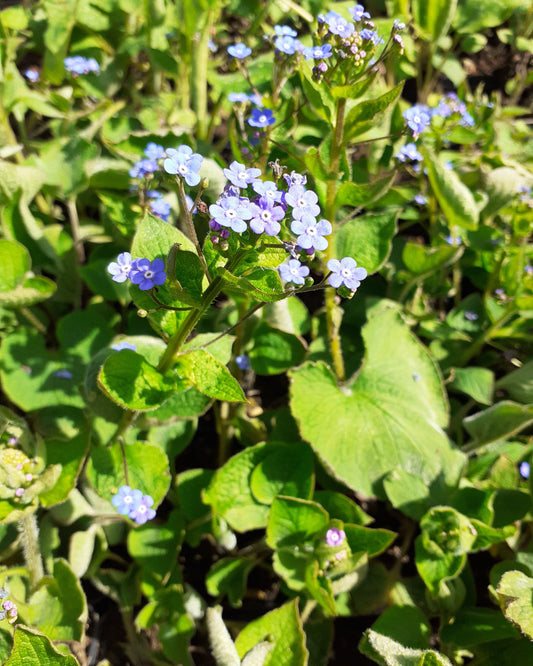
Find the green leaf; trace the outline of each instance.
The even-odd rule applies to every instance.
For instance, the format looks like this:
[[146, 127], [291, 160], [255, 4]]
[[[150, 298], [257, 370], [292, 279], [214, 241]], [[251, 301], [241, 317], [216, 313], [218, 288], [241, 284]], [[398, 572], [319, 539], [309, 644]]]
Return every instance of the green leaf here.
[[315, 451], [326, 463], [329, 471], [351, 488], [368, 496], [375, 494], [385, 498], [382, 482], [384, 475], [396, 469], [405, 470], [420, 477], [426, 483], [455, 485], [465, 459], [463, 454], [453, 448], [441, 428], [448, 424], [447, 406], [440, 376], [433, 360], [425, 349], [411, 333], [396, 311], [368, 312], [369, 322], [362, 328], [366, 351], [362, 368], [353, 381], [339, 388], [331, 370], [324, 363], [308, 363], [290, 373], [291, 410], [299, 425], [302, 437], [310, 442]]
[[419, 245], [415, 243], [407, 242], [404, 247], [402, 254], [402, 260], [406, 267], [416, 275], [427, 275], [436, 271], [440, 268], [454, 262], [463, 254], [463, 248], [450, 246], [430, 247]]
[[432, 650], [423, 650], [407, 647], [389, 637], [368, 629], [363, 636], [359, 646], [361, 652], [373, 660], [381, 666], [453, 666], [446, 656]]
[[427, 41], [436, 42], [447, 32], [457, 7], [457, 0], [432, 0], [430, 3], [425, 0], [412, 0], [411, 4], [413, 16], [416, 26], [422, 33], [422, 37]]
[[448, 384], [449, 388], [454, 389], [469, 396], [481, 404], [486, 405], [491, 405], [493, 401], [494, 381], [494, 373], [490, 370], [486, 368], [470, 366], [466, 368], [454, 368], [452, 372], [453, 381]]
[[533, 405], [523, 405], [509, 401], [502, 401], [481, 412], [474, 414], [463, 419], [463, 425], [474, 441], [476, 447], [501, 439], [505, 439], [519, 432], [533, 423]]
[[27, 279], [21, 284], [17, 285], [13, 290], [7, 293], [0, 293], [0, 305], [6, 308], [16, 308], [35, 304], [47, 299], [55, 293], [56, 287], [55, 283], [46, 277], [36, 276]]
[[235, 642], [238, 653], [241, 659], [258, 643], [265, 640], [271, 642], [275, 645], [264, 661], [264, 666], [307, 666], [308, 660], [308, 654], [305, 644], [305, 635], [298, 612], [298, 600], [294, 599], [283, 606], [272, 611], [246, 625], [239, 634]]
[[0, 292], [7, 292], [13, 289], [20, 284], [31, 267], [31, 259], [28, 251], [21, 243], [0, 239]]
[[385, 529], [370, 528], [358, 525], [344, 524], [344, 530], [346, 534], [346, 538], [352, 552], [355, 553], [363, 552], [368, 553], [369, 558], [376, 556], [385, 550], [392, 542], [397, 537], [395, 533]]
[[461, 0], [457, 6], [457, 10], [453, 18], [453, 26], [458, 32], [463, 33], [472, 34], [487, 28], [499, 26], [505, 22], [517, 8], [522, 8], [526, 9], [530, 8], [529, 0], [484, 0], [483, 11], [479, 12], [479, 3], [475, 0]]
[[371, 274], [379, 270], [389, 256], [392, 245], [392, 240], [396, 232], [396, 211], [391, 213], [371, 214], [358, 217], [342, 225], [335, 235], [335, 244], [336, 256], [341, 257], [349, 256], [355, 259], [358, 265], [364, 267]]
[[231, 558], [227, 557], [220, 560], [213, 565], [207, 575], [206, 580], [206, 587], [209, 594], [215, 597], [227, 596], [230, 603], [233, 607], [240, 607], [245, 594], [248, 576], [255, 564], [254, 560], [241, 558]]
[[[145, 494], [149, 494], [154, 500], [154, 509], [160, 504], [167, 493], [170, 483], [170, 475], [168, 458], [158, 446], [142, 442], [134, 444], [124, 445], [128, 475], [129, 485], [133, 488], [138, 488]], [[97, 447], [93, 449], [87, 464], [87, 477], [100, 496], [110, 502], [113, 495], [117, 493], [120, 486], [126, 483], [124, 472], [124, 462], [119, 444], [115, 443], [110, 447]], [[114, 510], [110, 504], [110, 512]]]
[[51, 506], [65, 501], [71, 490], [75, 487], [77, 478], [86, 455], [89, 443], [89, 435], [88, 428], [84, 428], [80, 433], [68, 439], [68, 446], [64, 438], [45, 439], [46, 459], [48, 465], [58, 465], [61, 471], [59, 477], [52, 488], [39, 494], [39, 501], [44, 506]]
[[199, 349], [180, 354], [176, 359], [175, 368], [178, 375], [185, 377], [200, 391], [212, 398], [230, 402], [246, 402], [246, 398], [239, 384], [226, 367], [205, 350]]
[[337, 208], [343, 206], [363, 207], [368, 205], [378, 199], [386, 193], [392, 185], [396, 175], [396, 171], [370, 183], [357, 184], [352, 182], [343, 182], [337, 192], [335, 200], [335, 204]]
[[502, 388], [510, 395], [513, 400], [524, 403], [533, 403], [533, 361], [529, 361], [520, 368], [501, 378], [496, 384], [497, 389]]
[[315, 539], [317, 535], [327, 527], [329, 520], [328, 514], [320, 505], [313, 502], [295, 498], [282, 496], [273, 499], [268, 522], [266, 541], [274, 549], [279, 547], [299, 545]]
[[403, 82], [396, 86], [377, 98], [360, 102], [353, 107], [346, 115], [345, 122], [344, 141], [348, 143], [362, 132], [366, 131], [366, 123], [369, 121], [377, 122], [381, 113], [385, 111], [388, 107], [396, 103], [400, 96], [403, 88]]
[[269, 506], [277, 495], [284, 495], [306, 499], [310, 499], [313, 491], [314, 481], [314, 466], [313, 453], [309, 446], [303, 443], [297, 443], [290, 445], [279, 444], [254, 470], [250, 478], [252, 492], [256, 500]]
[[271, 453], [273, 447], [269, 444], [262, 443], [246, 449], [231, 458], [216, 473], [208, 488], [203, 492], [203, 501], [212, 506], [214, 512], [223, 517], [234, 530], [241, 532], [266, 527], [269, 508], [258, 502], [253, 495], [250, 488], [250, 480], [255, 467]]
[[13, 647], [10, 658], [5, 662], [4, 666], [79, 666], [75, 658], [71, 655], [66, 655], [58, 651], [53, 645], [49, 638], [42, 633], [34, 629], [21, 625], [17, 625], [13, 637]]
[[46, 577], [42, 579], [40, 588], [31, 596], [27, 611], [27, 615], [32, 624], [36, 626], [53, 640], [70, 641], [70, 640], [81, 641], [84, 635], [85, 623], [87, 619], [87, 604], [80, 582], [65, 560], [59, 559], [54, 562], [53, 577]]
[[255, 372], [262, 375], [273, 375], [280, 374], [295, 366], [299, 365], [304, 359], [306, 352], [306, 348], [301, 338], [272, 327], [265, 322], [261, 322], [254, 330], [252, 337], [253, 345], [249, 353], [252, 367]]
[[432, 634], [432, 628], [423, 612], [417, 606], [402, 606], [397, 605], [387, 608], [373, 624], [371, 630], [399, 642], [405, 647], [412, 648], [425, 649], [429, 647]]
[[437, 156], [426, 146], [422, 146], [421, 151], [424, 157], [424, 164], [428, 171], [428, 176], [432, 189], [445, 216], [449, 226], [458, 226], [470, 230], [476, 229], [478, 225], [479, 213], [474, 197], [471, 191], [459, 178], [455, 171], [446, 169]]
[[508, 571], [502, 576], [496, 590], [502, 611], [506, 618], [518, 627], [523, 634], [531, 640], [533, 640], [533, 606], [531, 602], [533, 591], [533, 579], [520, 571]]
[[373, 518], [364, 512], [362, 508], [346, 496], [338, 492], [328, 491], [316, 491], [312, 499], [321, 505], [328, 513], [332, 519], [336, 519], [348, 523], [362, 525], [366, 525], [372, 522]]
[[107, 358], [98, 375], [98, 384], [107, 397], [124, 409], [136, 411], [148, 411], [159, 407], [173, 392], [176, 388], [176, 378], [162, 375], [139, 354], [131, 350], [124, 350], [119, 354], [112, 354]]
[[430, 505], [430, 489], [426, 483], [420, 478], [404, 470], [394, 470], [387, 475], [383, 482], [385, 492], [392, 505], [413, 519], [418, 520], [425, 514]]

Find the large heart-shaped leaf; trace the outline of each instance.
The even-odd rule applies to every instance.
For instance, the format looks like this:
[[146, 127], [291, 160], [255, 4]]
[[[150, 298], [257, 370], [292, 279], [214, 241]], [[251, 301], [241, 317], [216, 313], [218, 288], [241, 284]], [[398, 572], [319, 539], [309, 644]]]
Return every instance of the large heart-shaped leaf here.
[[291, 410], [299, 424], [301, 434], [312, 446], [335, 476], [355, 490], [365, 494], [385, 497], [382, 482], [384, 476], [394, 470], [403, 470], [424, 480], [428, 485], [449, 486], [455, 485], [464, 461], [464, 455], [454, 449], [442, 429], [448, 420], [447, 405], [440, 376], [434, 362], [427, 351], [409, 330], [398, 313], [392, 310], [378, 312], [374, 308], [362, 332], [366, 348], [363, 367], [351, 384], [339, 387], [332, 371], [323, 363], [307, 363], [291, 372]]

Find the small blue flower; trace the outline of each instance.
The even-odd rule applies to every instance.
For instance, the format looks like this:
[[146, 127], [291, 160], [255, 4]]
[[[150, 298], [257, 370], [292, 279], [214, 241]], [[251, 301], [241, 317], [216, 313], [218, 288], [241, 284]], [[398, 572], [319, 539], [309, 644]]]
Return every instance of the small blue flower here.
[[445, 237], [445, 241], [450, 245], [460, 245], [462, 242], [462, 238], [461, 236], [457, 236], [453, 237], [452, 235], [449, 235]]
[[363, 5], [357, 4], [353, 7], [348, 9], [349, 13], [351, 14], [354, 21], [358, 22], [362, 20], [362, 18], [370, 19], [371, 15], [365, 11]]
[[153, 288], [156, 285], [161, 286], [166, 280], [165, 264], [162, 259], [156, 259], [152, 262], [145, 258], [141, 258], [134, 261], [131, 268], [129, 277], [132, 283], [138, 285], [143, 292]]
[[79, 75], [91, 73], [100, 73], [99, 63], [93, 58], [86, 58], [82, 56], [71, 56], [64, 59], [64, 65], [66, 70], [74, 75]]
[[127, 350], [137, 351], [137, 348], [135, 344], [129, 342], [124, 340], [114, 344], [111, 348], [116, 351]]
[[403, 112], [403, 116], [412, 132], [415, 138], [427, 128], [430, 125], [432, 113], [431, 109], [425, 105], [419, 105], [415, 105]]
[[417, 204], [422, 206], [427, 204], [427, 200], [425, 196], [419, 193], [415, 195], [414, 200]]
[[156, 160], [165, 157], [165, 151], [164, 147], [160, 145], [153, 142], [149, 142], [146, 147], [144, 152], [146, 157], [151, 160]]
[[212, 40], [208, 40], [208, 47], [211, 53], [216, 53], [218, 47], [217, 46]]
[[326, 536], [326, 541], [327, 545], [331, 547], [335, 547], [341, 545], [345, 539], [346, 535], [344, 531], [335, 527], [328, 529]]
[[416, 145], [413, 143], [409, 143], [404, 146], [398, 151], [395, 156], [400, 162], [413, 161], [422, 161], [423, 157], [418, 151]]
[[111, 274], [113, 281], [121, 283], [125, 282], [129, 277], [132, 266], [132, 258], [130, 252], [125, 252], [118, 255], [117, 262], [111, 262], [107, 267], [108, 272]]
[[528, 462], [524, 461], [520, 464], [519, 468], [519, 472], [523, 479], [528, 479], [530, 475], [530, 465]]
[[335, 11], [329, 11], [325, 16], [325, 22], [327, 23], [329, 31], [333, 34], [335, 34], [345, 38], [350, 36], [355, 31], [355, 26], [349, 22]]
[[223, 171], [229, 181], [235, 186], [243, 189], [248, 187], [248, 185], [254, 183], [261, 174], [261, 170], [257, 168], [252, 168], [246, 169], [245, 165], [235, 161], [231, 163], [229, 168], [222, 169]]
[[254, 93], [248, 95], [248, 97], [249, 101], [256, 105], [259, 108], [263, 108], [263, 105], [264, 106], [262, 97], [258, 94]]
[[146, 192], [146, 196], [151, 199], [159, 199], [163, 197], [163, 194], [160, 192], [156, 190], [150, 190]]
[[171, 208], [170, 204], [162, 199], [158, 199], [151, 202], [150, 207], [151, 212], [157, 217], [161, 219], [167, 223], [170, 215]]
[[301, 50], [301, 44], [298, 40], [291, 36], [280, 36], [275, 39], [274, 45], [277, 51], [284, 53], [288, 55], [292, 55], [297, 52]]
[[54, 372], [55, 376], [59, 378], [68, 379], [72, 379], [73, 376], [71, 372], [65, 369], [61, 369]]
[[524, 272], [528, 275], [533, 275], [533, 266], [529, 265], [527, 265], [526, 267], [525, 265]]
[[454, 170], [454, 164], [450, 161], [446, 161], [443, 166], [447, 170]]
[[252, 52], [251, 48], [247, 47], [244, 43], [238, 43], [237, 44], [228, 46], [226, 51], [233, 57], [239, 59], [243, 59], [250, 55]]
[[288, 26], [286, 25], [278, 25], [274, 26], [275, 35], [282, 37], [286, 36], [293, 37], [297, 37], [297, 32]]
[[331, 273], [328, 279], [330, 286], [337, 288], [344, 285], [352, 291], [356, 291], [359, 286], [361, 281], [367, 277], [367, 273], [366, 269], [357, 266], [356, 261], [350, 257], [346, 257], [340, 260], [334, 259], [328, 261], [327, 266]]
[[40, 78], [40, 74], [38, 70], [35, 68], [29, 68], [24, 71], [24, 75], [27, 80], [33, 83], [37, 82]]
[[251, 212], [249, 209], [249, 201], [233, 196], [221, 198], [216, 204], [212, 204], [209, 208], [209, 212], [214, 220], [223, 227], [228, 227], [237, 233], [243, 233], [247, 228], [245, 221], [251, 219]]
[[466, 319], [470, 321], [475, 321], [479, 318], [478, 314], [472, 311], [465, 311], [464, 314], [465, 319]]
[[246, 103], [250, 100], [249, 99], [248, 95], [245, 93], [229, 93], [228, 96], [228, 100], [233, 103]]
[[309, 267], [302, 265], [300, 261], [296, 259], [290, 259], [279, 266], [278, 269], [280, 276], [283, 281], [288, 283], [291, 282], [298, 285], [302, 285], [306, 282], [304, 278], [308, 276], [310, 272]]
[[266, 181], [256, 180], [252, 185], [253, 190], [258, 194], [263, 197], [268, 198], [277, 203], [281, 203], [282, 199], [283, 193], [277, 189], [276, 183], [272, 181]]
[[158, 165], [156, 160], [154, 160], [143, 158], [135, 163], [129, 172], [130, 177], [134, 178], [138, 178], [142, 179], [147, 175], [153, 173], [158, 170]]
[[366, 28], [359, 32], [360, 37], [365, 40], [373, 42], [376, 45], [378, 45], [384, 41], [382, 38], [380, 38], [377, 32]]
[[164, 169], [168, 174], [177, 175], [184, 179], [189, 186], [195, 186], [200, 182], [201, 178], [199, 174], [203, 158], [200, 154], [194, 153], [189, 146], [183, 145], [176, 149], [167, 149], [166, 153], [167, 157], [164, 161]]
[[406, 28], [406, 24], [402, 22], [398, 19], [395, 19], [393, 25], [393, 29], [396, 30], [401, 31], [405, 29]]
[[331, 44], [325, 44], [321, 46], [316, 46], [308, 47], [303, 49], [303, 54], [306, 60], [317, 59], [324, 59], [333, 56]]
[[292, 214], [295, 219], [300, 219], [305, 215], [315, 217], [320, 214], [320, 209], [317, 204], [318, 200], [317, 194], [311, 190], [306, 190], [303, 185], [292, 185], [285, 195], [285, 202], [292, 207]]
[[251, 215], [249, 226], [257, 234], [265, 233], [269, 236], [275, 236], [281, 231], [281, 225], [278, 223], [285, 217], [285, 210], [280, 206], [275, 206], [273, 199], [266, 197], [260, 197], [257, 203], [251, 203], [249, 208]]
[[235, 362], [238, 368], [242, 370], [246, 370], [250, 368], [251, 366], [250, 359], [248, 356], [243, 354], [244, 355], [239, 355], [235, 357]]
[[119, 514], [123, 515], [127, 515], [138, 506], [142, 498], [142, 493], [140, 490], [134, 489], [127, 485], [122, 485], [119, 489], [117, 494], [112, 497], [111, 501], [112, 505], [116, 508]]
[[137, 523], [139, 524], [143, 524], [155, 517], [156, 511], [151, 508], [153, 506], [154, 502], [153, 498], [149, 495], [142, 495], [141, 499], [135, 507], [130, 510], [129, 517]]
[[332, 231], [332, 227], [330, 222], [324, 219], [317, 222], [315, 218], [304, 214], [301, 219], [294, 220], [291, 224], [291, 231], [298, 235], [297, 240], [297, 244], [306, 251], [311, 249], [321, 251], [325, 250], [328, 246], [328, 241], [323, 237], [329, 235]]
[[252, 109], [252, 115], [247, 121], [249, 125], [253, 127], [264, 128], [274, 124], [276, 120], [273, 113], [270, 109]]
[[303, 175], [293, 170], [290, 174], [284, 174], [284, 178], [289, 186], [294, 185], [304, 185], [307, 183], [307, 179], [306, 175]]

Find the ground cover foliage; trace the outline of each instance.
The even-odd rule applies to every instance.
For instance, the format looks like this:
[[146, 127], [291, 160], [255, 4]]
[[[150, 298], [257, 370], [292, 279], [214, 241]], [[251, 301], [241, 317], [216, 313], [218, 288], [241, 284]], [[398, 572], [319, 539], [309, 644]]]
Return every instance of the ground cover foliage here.
[[364, 6], [349, 2], [218, 0], [30, 0], [5, 4], [0, 13], [0, 662], [12, 666], [196, 665], [525, 664], [533, 661], [533, 558], [530, 462], [533, 415], [532, 83], [533, 8], [528, 0], [377, 0]]

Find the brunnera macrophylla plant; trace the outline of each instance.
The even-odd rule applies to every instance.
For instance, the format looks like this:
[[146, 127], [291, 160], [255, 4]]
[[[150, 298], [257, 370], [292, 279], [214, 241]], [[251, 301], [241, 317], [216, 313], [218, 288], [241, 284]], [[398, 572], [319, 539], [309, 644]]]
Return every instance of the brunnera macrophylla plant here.
[[[312, 5], [304, 1], [283, 17], [276, 2], [252, 9], [245, 3], [124, 2], [56, 3], [43, 0], [31, 11], [21, 6], [0, 10], [0, 206], [0, 381], [5, 406], [0, 410], [0, 661], [75, 665], [85, 643], [90, 659], [118, 663], [318, 665], [353, 660], [354, 646], [377, 663], [462, 663], [468, 659], [531, 662], [533, 564], [530, 555], [531, 361], [532, 266], [530, 130], [517, 103], [528, 77], [516, 74], [514, 103], [463, 83], [459, 48], [473, 55], [484, 39], [527, 40], [527, 9], [474, 2], [387, 3], [388, 19], [361, 5]], [[364, 631], [345, 639], [338, 616], [364, 617]], [[106, 641], [107, 612], [113, 613], [113, 642]]]

